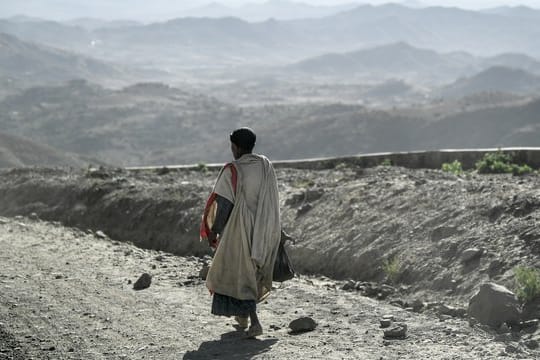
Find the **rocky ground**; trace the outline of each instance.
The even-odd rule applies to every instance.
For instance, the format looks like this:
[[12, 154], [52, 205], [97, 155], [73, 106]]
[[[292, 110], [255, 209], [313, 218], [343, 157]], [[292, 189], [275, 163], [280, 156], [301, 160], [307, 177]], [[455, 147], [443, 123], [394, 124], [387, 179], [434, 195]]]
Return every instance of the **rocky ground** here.
[[[228, 319], [209, 317], [210, 298], [197, 274], [209, 250], [197, 240], [197, 228], [203, 203], [217, 172], [206, 169], [172, 171], [165, 169], [142, 172], [108, 169], [77, 171], [50, 169], [13, 170], [0, 172], [0, 214], [6, 216], [0, 223], [1, 260], [3, 265], [0, 322], [0, 334], [3, 340], [0, 355], [9, 358], [240, 358], [292, 358], [304, 353], [303, 358], [495, 358], [502, 355], [519, 358], [533, 358], [539, 355], [536, 345], [540, 337], [537, 327], [525, 329], [491, 329], [467, 324], [465, 311], [469, 299], [483, 282], [489, 281], [515, 288], [513, 269], [517, 266], [540, 267], [540, 233], [537, 227], [540, 216], [540, 176], [482, 175], [471, 173], [458, 176], [435, 170], [416, 170], [394, 167], [360, 168], [344, 164], [325, 170], [278, 169], [284, 227], [297, 240], [287, 248], [298, 271], [304, 275], [283, 285], [261, 308], [266, 333], [259, 341], [244, 341]], [[404, 322], [408, 327], [406, 339], [385, 340], [379, 322], [383, 315], [394, 315], [393, 325]], [[299, 335], [288, 334], [288, 323], [305, 314], [319, 322], [315, 331]], [[132, 283], [145, 271], [154, 276], [151, 288], [134, 292]]]
[[[341, 284], [325, 278], [302, 276], [278, 287], [270, 298], [259, 307], [266, 333], [257, 340], [245, 339], [243, 333], [233, 328], [231, 319], [211, 316], [209, 312], [211, 298], [198, 276], [203, 260], [199, 258], [174, 256], [167, 253], [141, 249], [134, 246], [55, 224], [22, 218], [12, 219], [0, 218], [0, 238], [2, 270], [0, 281], [3, 290], [0, 295], [0, 317], [2, 324], [0, 358], [33, 359], [207, 359], [211, 358], [242, 359], [279, 359], [306, 358], [333, 359], [393, 359], [400, 358], [461, 359], [496, 358], [504, 354], [514, 358], [531, 358], [534, 354], [520, 349], [518, 339], [506, 338], [478, 327], [470, 327], [465, 320], [452, 318], [440, 319], [431, 313], [419, 314], [339, 289]], [[407, 324], [407, 333], [404, 339], [384, 339], [380, 323], [385, 314], [392, 316], [395, 323]], [[314, 331], [298, 334], [290, 334], [288, 323], [301, 316], [311, 316], [318, 324]], [[152, 274], [152, 283], [148, 289], [136, 291], [132, 285], [143, 272]]]

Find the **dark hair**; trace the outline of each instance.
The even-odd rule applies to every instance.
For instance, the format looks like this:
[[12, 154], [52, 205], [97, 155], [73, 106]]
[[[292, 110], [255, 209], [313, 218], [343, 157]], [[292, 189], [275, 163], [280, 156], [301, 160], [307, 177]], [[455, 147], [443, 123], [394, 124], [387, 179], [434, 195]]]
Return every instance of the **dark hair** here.
[[235, 130], [230, 134], [230, 141], [243, 150], [251, 152], [255, 145], [256, 140], [256, 136], [252, 129], [246, 127], [242, 127]]

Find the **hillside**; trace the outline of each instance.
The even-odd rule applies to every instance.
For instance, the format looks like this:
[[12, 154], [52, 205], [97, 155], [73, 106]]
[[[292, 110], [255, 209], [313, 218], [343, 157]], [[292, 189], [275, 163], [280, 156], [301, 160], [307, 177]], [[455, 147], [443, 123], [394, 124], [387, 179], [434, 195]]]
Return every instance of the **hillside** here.
[[[286, 159], [348, 155], [362, 153], [449, 148], [465, 148], [511, 146], [539, 146], [538, 109], [540, 100], [512, 103], [512, 97], [478, 96], [432, 108], [400, 108], [393, 110], [378, 110], [356, 105], [334, 104], [318, 104], [270, 105], [239, 107], [227, 104], [210, 97], [158, 84], [139, 84], [120, 90], [107, 90], [83, 81], [73, 81], [65, 86], [34, 88], [1, 101], [0, 126], [10, 132], [65, 151], [95, 158], [110, 164], [126, 166], [159, 165], [180, 163], [218, 162], [227, 161], [229, 157], [223, 150], [228, 148], [227, 134], [234, 128], [243, 125], [252, 126], [261, 137], [260, 150], [275, 159]], [[392, 92], [408, 91], [408, 86], [399, 82], [391, 82], [373, 91]], [[509, 105], [496, 105], [499, 101]]]
[[[327, 54], [307, 59], [285, 67], [283, 71], [304, 73], [313, 76], [331, 76], [342, 78], [358, 77], [367, 79], [391, 77], [413, 80], [418, 83], [447, 83], [460, 77], [473, 76], [475, 72], [485, 71], [493, 67], [505, 67], [527, 71], [536, 74], [540, 74], [540, 61], [524, 54], [510, 53], [505, 53], [489, 57], [479, 57], [463, 51], [446, 53], [438, 52], [428, 49], [417, 48], [406, 43], [400, 42], [360, 50], [352, 52]], [[495, 71], [486, 75], [487, 76], [495, 76]]]
[[42, 45], [26, 42], [8, 34], [0, 33], [0, 78], [8, 78], [21, 87], [26, 87], [44, 84], [58, 84], [69, 80], [83, 78], [93, 81], [110, 84], [126, 82], [132, 74], [120, 66], [110, 64], [80, 55]]
[[460, 79], [440, 91], [443, 96], [461, 97], [483, 92], [502, 92], [520, 94], [524, 94], [529, 93], [536, 94], [540, 93], [540, 76], [535, 75], [520, 69], [516, 69], [500, 66], [496, 66], [488, 69], [468, 78]]
[[343, 76], [360, 75], [376, 77], [392, 76], [396, 77], [421, 79], [426, 77], [430, 80], [441, 81], [445, 79], [453, 79], [467, 71], [470, 67], [475, 65], [475, 57], [469, 54], [459, 53], [442, 54], [431, 50], [417, 48], [401, 42], [342, 54], [329, 54], [305, 60], [290, 66], [289, 69], [309, 73], [313, 75], [338, 75]]
[[77, 168], [82, 168], [91, 162], [83, 160], [75, 155], [70, 155], [59, 151], [48, 146], [37, 144], [27, 139], [15, 136], [5, 134], [0, 132], [0, 168], [22, 167], [35, 166], [69, 166]]
[[208, 153], [217, 154], [221, 151], [207, 145], [215, 141], [215, 134], [226, 134], [231, 128], [240, 124], [239, 110], [214, 99], [158, 84], [138, 84], [119, 90], [108, 90], [81, 80], [76, 80], [59, 87], [40, 87], [27, 90], [19, 95], [9, 97], [0, 102], [0, 107], [5, 110], [0, 116], [0, 125], [11, 133], [26, 136], [34, 140], [63, 150], [97, 158], [112, 164], [123, 165], [148, 164], [160, 162], [178, 162], [185, 156], [191, 161], [201, 161], [209, 158]]

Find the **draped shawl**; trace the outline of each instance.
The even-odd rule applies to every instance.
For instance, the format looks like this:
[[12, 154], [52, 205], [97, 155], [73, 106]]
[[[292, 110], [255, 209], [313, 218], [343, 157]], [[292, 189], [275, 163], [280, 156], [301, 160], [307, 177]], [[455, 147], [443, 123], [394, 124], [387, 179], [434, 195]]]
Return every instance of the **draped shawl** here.
[[214, 292], [242, 300], [262, 300], [272, 288], [272, 273], [280, 239], [280, 219], [278, 189], [275, 172], [269, 160], [261, 155], [247, 154], [231, 163], [235, 170], [236, 190], [233, 182], [233, 178], [230, 166], [226, 166], [219, 174], [213, 192], [228, 199], [234, 206], [219, 241], [206, 281], [207, 287]]

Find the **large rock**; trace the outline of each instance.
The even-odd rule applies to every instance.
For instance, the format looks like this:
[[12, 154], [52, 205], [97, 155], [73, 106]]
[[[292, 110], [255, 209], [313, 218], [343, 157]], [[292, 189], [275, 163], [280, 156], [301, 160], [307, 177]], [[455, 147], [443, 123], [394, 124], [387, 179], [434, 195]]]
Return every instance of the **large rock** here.
[[300, 333], [304, 332], [313, 331], [317, 326], [317, 324], [315, 320], [314, 320], [310, 317], [302, 317], [293, 321], [289, 324], [289, 328], [290, 328], [292, 333]]
[[520, 319], [520, 305], [516, 295], [503, 286], [492, 283], [486, 283], [480, 286], [479, 292], [470, 299], [468, 310], [468, 315], [483, 324], [497, 328], [505, 323], [510, 324], [518, 324]]
[[150, 287], [152, 279], [152, 277], [151, 275], [147, 273], [143, 273], [135, 283], [133, 286], [133, 289], [136, 290], [142, 290], [147, 288]]

